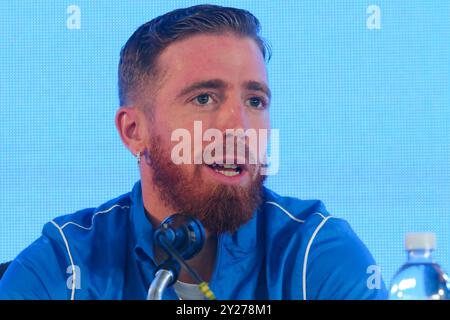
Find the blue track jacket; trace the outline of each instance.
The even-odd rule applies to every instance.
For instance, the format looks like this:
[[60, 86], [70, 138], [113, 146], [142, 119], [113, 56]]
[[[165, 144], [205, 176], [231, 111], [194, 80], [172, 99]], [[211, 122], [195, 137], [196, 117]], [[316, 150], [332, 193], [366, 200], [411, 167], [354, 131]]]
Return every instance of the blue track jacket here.
[[[239, 228], [235, 234], [220, 234], [215, 266], [209, 285], [219, 300], [234, 299], [385, 299], [387, 294], [385, 287], [371, 254], [353, 231], [347, 222], [328, 213], [321, 201], [306, 201], [288, 197], [282, 197], [264, 187], [264, 201], [251, 220]], [[44, 226], [42, 236], [17, 256], [0, 282], [0, 299], [145, 299], [156, 268], [152, 243], [154, 229], [145, 214], [142, 198], [141, 183], [137, 182], [131, 192], [110, 201], [94, 209], [87, 209], [56, 218]], [[164, 295], [165, 299], [178, 299], [173, 288], [169, 288]]]

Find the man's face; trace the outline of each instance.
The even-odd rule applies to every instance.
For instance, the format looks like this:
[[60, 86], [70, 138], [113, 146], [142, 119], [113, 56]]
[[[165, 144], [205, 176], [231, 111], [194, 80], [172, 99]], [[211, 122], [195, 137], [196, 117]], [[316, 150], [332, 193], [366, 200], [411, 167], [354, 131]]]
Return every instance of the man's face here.
[[[251, 218], [253, 212], [261, 201], [261, 192], [264, 176], [259, 174], [260, 166], [248, 163], [248, 157], [245, 165], [241, 165], [237, 168], [227, 168], [194, 163], [177, 165], [172, 161], [171, 154], [173, 148], [180, 141], [171, 141], [172, 133], [179, 128], [189, 130], [191, 137], [191, 160], [198, 158], [210, 142], [206, 141], [202, 143], [202, 150], [194, 149], [194, 121], [201, 121], [203, 133], [210, 128], [218, 129], [223, 135], [224, 144], [226, 129], [269, 129], [269, 116], [268, 107], [270, 96], [264, 59], [260, 50], [254, 40], [233, 35], [202, 35], [193, 36], [169, 45], [158, 58], [159, 79], [160, 85], [151, 100], [152, 116], [149, 125], [150, 140], [146, 162], [152, 170], [152, 182], [159, 190], [164, 201], [179, 211], [188, 212], [198, 217], [209, 231], [217, 233], [228, 231], [232, 232]], [[227, 152], [225, 145], [223, 151], [224, 161], [238, 164], [237, 143], [233, 153]], [[250, 150], [254, 157], [258, 150]], [[249, 151], [247, 142], [246, 156]]]

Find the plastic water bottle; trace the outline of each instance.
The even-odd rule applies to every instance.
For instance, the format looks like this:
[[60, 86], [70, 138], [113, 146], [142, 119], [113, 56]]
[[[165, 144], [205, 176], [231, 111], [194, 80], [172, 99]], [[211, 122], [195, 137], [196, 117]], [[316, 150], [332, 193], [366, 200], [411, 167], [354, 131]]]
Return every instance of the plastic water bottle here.
[[434, 233], [408, 233], [405, 238], [405, 245], [408, 256], [407, 262], [402, 266], [393, 279], [389, 294], [389, 300], [450, 300], [450, 284], [448, 276], [442, 270], [439, 265], [433, 261], [431, 253], [436, 247], [436, 238]]

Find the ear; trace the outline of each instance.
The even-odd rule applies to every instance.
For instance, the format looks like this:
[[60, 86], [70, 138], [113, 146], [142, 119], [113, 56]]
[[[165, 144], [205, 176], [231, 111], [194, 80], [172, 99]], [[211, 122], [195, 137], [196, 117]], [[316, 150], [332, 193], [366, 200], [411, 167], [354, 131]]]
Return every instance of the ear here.
[[127, 107], [121, 107], [117, 112], [115, 118], [115, 124], [122, 141], [124, 144], [130, 151], [134, 155], [138, 152], [142, 152], [146, 149], [148, 140], [148, 134], [147, 121], [145, 116], [142, 111], [135, 107], [125, 106]]

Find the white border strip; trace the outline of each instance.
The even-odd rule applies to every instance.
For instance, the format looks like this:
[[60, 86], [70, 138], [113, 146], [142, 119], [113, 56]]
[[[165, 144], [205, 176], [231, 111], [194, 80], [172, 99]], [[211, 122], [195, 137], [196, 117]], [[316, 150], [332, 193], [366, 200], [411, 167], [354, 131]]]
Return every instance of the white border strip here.
[[68, 242], [63, 230], [66, 226], [71, 224], [80, 228], [88, 231], [92, 229], [94, 224], [94, 218], [99, 214], [111, 212], [110, 211], [115, 208], [118, 207], [122, 209], [127, 209], [131, 206], [121, 206], [117, 204], [103, 211], [99, 211], [92, 215], [91, 221], [91, 225], [89, 227], [85, 227], [71, 221], [67, 222], [60, 227], [53, 219], [51, 222], [58, 230], [64, 242], [69, 258], [72, 270], [72, 281], [71, 296], [71, 300], [75, 300], [75, 293], [77, 276], [73, 259]]
[[314, 239], [320, 230], [327, 221], [331, 218], [333, 218], [334, 217], [330, 215], [322, 220], [322, 222], [317, 226], [308, 243], [305, 254], [304, 258], [303, 269], [302, 279], [303, 285], [303, 300], [307, 300], [306, 289], [306, 279], [307, 265], [309, 252]]
[[268, 201], [267, 200], [266, 204], [271, 204], [277, 207], [281, 210], [290, 218], [295, 221], [300, 223], [304, 223], [306, 221], [297, 218], [294, 216], [289, 212], [277, 203], [276, 202]]
[[96, 212], [96, 213], [92, 215], [91, 221], [91, 225], [89, 227], [85, 227], [78, 224], [74, 222], [70, 221], [61, 226], [61, 229], [64, 229], [66, 226], [71, 224], [76, 226], [80, 228], [88, 231], [92, 229], [94, 221], [94, 218], [99, 214], [107, 213], [111, 211], [113, 209], [117, 207], [121, 208], [122, 209], [127, 209], [131, 207], [127, 206], [121, 206], [116, 204], [111, 207], [110, 208], [103, 211]]
[[64, 242], [69, 258], [71, 264], [72, 272], [72, 283], [71, 296], [71, 300], [75, 300], [75, 294], [76, 278], [76, 274], [75, 267], [71, 253], [68, 243], [68, 242], [62, 229], [62, 227], [61, 227], [52, 220], [51, 222], [59, 231]]

